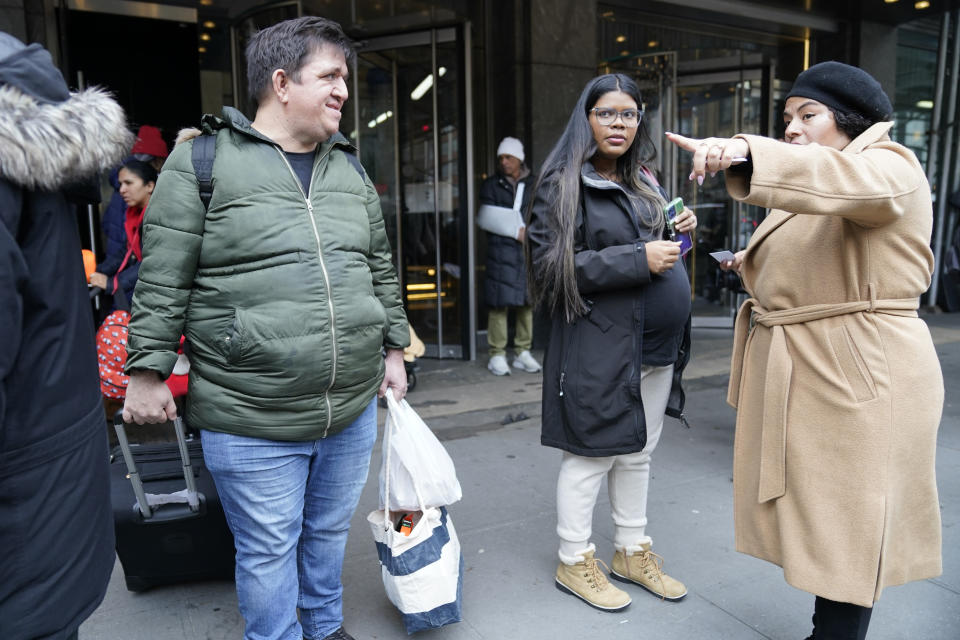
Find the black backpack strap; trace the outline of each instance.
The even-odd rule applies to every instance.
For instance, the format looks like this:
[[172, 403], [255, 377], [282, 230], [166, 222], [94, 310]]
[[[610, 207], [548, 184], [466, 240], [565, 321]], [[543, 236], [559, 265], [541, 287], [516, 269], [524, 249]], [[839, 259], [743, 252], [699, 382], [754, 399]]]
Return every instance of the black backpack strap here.
[[213, 193], [213, 167], [216, 151], [216, 135], [201, 135], [193, 139], [192, 154], [192, 162], [198, 183], [199, 196], [206, 210], [208, 209]]
[[349, 151], [345, 151], [345, 155], [350, 163], [362, 178], [364, 178], [365, 174], [364, 170], [360, 161], [353, 152]]

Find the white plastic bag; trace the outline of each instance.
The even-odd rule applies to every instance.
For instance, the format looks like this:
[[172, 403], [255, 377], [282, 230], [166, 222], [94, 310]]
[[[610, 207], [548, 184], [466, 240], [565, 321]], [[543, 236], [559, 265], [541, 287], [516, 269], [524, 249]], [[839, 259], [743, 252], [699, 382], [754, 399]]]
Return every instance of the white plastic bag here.
[[[448, 505], [460, 501], [462, 494], [452, 459], [436, 437], [408, 403], [404, 400], [397, 402], [391, 389], [387, 393], [388, 412], [385, 429], [389, 430], [389, 436], [384, 438], [385, 449], [379, 478], [381, 509], [386, 498], [392, 510], [420, 510], [422, 505], [429, 508]], [[390, 473], [389, 496], [386, 496], [385, 477]], [[386, 447], [391, 448], [391, 455], [387, 455]]]

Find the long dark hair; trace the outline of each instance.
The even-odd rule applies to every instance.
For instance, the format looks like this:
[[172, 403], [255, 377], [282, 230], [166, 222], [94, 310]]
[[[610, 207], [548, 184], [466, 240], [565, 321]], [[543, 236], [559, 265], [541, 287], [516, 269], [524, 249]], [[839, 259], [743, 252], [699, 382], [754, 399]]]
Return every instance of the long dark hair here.
[[[592, 79], [584, 88], [559, 139], [544, 162], [534, 193], [545, 191], [542, 195], [553, 205], [545, 221], [554, 236], [554, 243], [546, 249], [542, 259], [535, 263], [529, 254], [529, 243], [526, 243], [529, 287], [535, 303], [545, 302], [552, 311], [564, 310], [568, 322], [587, 311], [586, 306], [577, 288], [574, 261], [574, 240], [581, 197], [581, 166], [596, 154], [597, 146], [589, 120], [590, 111], [603, 95], [612, 92], [622, 92], [630, 96], [640, 107], [642, 103], [639, 86], [634, 80], [624, 74], [606, 74]], [[653, 161], [657, 152], [642, 119], [633, 144], [616, 162], [617, 178], [631, 196], [631, 201], [657, 235], [662, 232], [664, 223], [662, 210], [665, 203], [658, 191], [642, 177], [641, 170]]]

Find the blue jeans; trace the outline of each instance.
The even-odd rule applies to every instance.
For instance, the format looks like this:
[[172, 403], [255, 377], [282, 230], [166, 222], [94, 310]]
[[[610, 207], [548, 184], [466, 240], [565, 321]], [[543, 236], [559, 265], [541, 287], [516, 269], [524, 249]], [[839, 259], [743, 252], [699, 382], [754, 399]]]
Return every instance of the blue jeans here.
[[325, 439], [303, 442], [273, 441], [202, 430], [205, 463], [214, 478], [237, 549], [236, 579], [239, 608], [246, 622], [244, 640], [320, 640], [342, 625], [342, 594], [341, 573], [349, 525], [367, 477], [371, 452], [377, 433], [375, 398], [358, 418], [344, 430]]

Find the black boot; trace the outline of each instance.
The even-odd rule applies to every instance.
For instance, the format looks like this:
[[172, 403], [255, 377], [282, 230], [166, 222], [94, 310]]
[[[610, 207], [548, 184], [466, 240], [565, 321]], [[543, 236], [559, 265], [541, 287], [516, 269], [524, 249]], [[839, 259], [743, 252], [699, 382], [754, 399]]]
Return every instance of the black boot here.
[[813, 618], [814, 630], [812, 635], [806, 640], [865, 640], [873, 608], [842, 602], [838, 602], [817, 596]]

